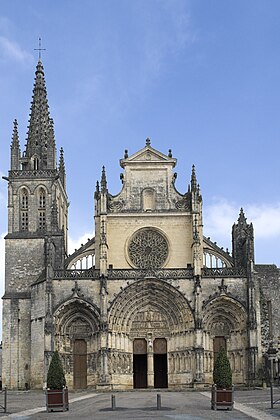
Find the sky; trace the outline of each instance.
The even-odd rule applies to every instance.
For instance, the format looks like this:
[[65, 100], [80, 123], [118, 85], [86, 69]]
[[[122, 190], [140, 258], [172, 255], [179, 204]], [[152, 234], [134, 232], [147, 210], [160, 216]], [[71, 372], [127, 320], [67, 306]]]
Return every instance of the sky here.
[[[280, 2], [276, 0], [61, 0], [1, 0], [0, 17], [0, 175], [7, 176], [10, 163], [10, 146], [14, 118], [18, 120], [21, 149], [24, 150], [36, 64], [38, 59], [38, 38], [42, 37], [42, 60], [44, 65], [50, 113], [54, 121], [57, 149], [64, 147], [67, 176], [67, 189], [69, 201], [69, 253], [94, 234], [93, 197], [96, 181], [100, 179], [102, 164], [106, 167], [108, 187], [111, 194], [117, 194], [121, 189], [119, 161], [127, 148], [131, 154], [145, 146], [145, 138], [150, 137], [152, 147], [167, 154], [169, 148], [178, 160], [176, 188], [182, 193], [186, 192], [190, 180], [192, 164], [195, 164], [203, 198], [204, 234], [221, 246], [231, 248], [231, 229], [243, 206], [248, 222], [253, 222], [255, 233], [255, 259], [257, 263], [280, 265], [280, 193], [279, 189], [280, 87]], [[4, 237], [7, 232], [7, 181], [0, 180], [0, 292], [4, 281]]]

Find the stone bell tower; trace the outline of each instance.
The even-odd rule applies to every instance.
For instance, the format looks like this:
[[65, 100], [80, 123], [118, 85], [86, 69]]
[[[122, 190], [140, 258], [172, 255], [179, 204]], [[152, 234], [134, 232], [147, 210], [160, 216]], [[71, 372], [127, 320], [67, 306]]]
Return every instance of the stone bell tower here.
[[48, 277], [50, 269], [62, 267], [67, 245], [68, 202], [66, 192], [66, 181], [63, 150], [60, 151], [60, 159], [58, 168], [56, 160], [56, 149], [53, 122], [49, 112], [43, 65], [40, 58], [36, 70], [26, 146], [25, 150], [21, 154], [17, 123], [15, 119], [11, 147], [11, 165], [8, 177], [3, 178], [8, 181], [8, 233], [5, 239], [5, 293], [3, 299], [3, 372], [2, 376], [3, 384], [10, 388], [30, 388], [30, 374], [32, 370], [32, 352], [38, 351], [36, 341], [31, 340], [32, 329], [35, 323], [38, 331], [43, 328], [44, 320], [32, 321], [32, 309], [36, 303], [32, 301], [31, 285], [41, 276]]

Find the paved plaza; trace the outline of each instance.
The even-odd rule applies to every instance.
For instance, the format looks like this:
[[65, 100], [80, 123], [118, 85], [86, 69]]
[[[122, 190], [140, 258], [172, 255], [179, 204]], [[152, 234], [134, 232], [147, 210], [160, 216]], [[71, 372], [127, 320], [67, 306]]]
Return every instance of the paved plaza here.
[[[220, 419], [235, 420], [245, 419], [274, 420], [280, 417], [280, 405], [276, 405], [274, 409], [270, 409], [270, 389], [257, 389], [253, 390], [235, 391], [235, 407], [233, 411], [222, 410], [214, 411], [210, 409], [210, 392], [190, 391], [180, 392], [162, 391], [143, 391], [115, 392], [116, 409], [112, 412], [111, 405], [111, 399], [112, 393], [102, 393], [87, 391], [70, 393], [70, 408], [68, 412], [55, 412], [47, 413], [45, 407], [45, 397], [43, 391], [8, 391], [7, 400], [7, 413], [0, 414], [1, 419], [37, 420], [76, 419], [84, 419], [99, 420], [112, 419], [116, 420], [129, 419], [189, 420], [212, 419]], [[157, 394], [161, 395], [162, 410], [157, 410]], [[275, 387], [274, 392], [275, 399], [280, 398], [280, 389]]]

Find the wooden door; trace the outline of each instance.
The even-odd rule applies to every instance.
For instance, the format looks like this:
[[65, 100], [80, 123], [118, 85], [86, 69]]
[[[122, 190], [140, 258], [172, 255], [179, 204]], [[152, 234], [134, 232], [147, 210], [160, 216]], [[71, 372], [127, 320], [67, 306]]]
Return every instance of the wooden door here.
[[81, 339], [78, 339], [74, 341], [74, 352], [73, 356], [74, 362], [74, 382], [74, 389], [86, 389], [87, 387], [87, 345], [86, 341]]
[[167, 355], [167, 343], [165, 338], [159, 338], [155, 339], [153, 344], [154, 356], [154, 387], [157, 388], [167, 388], [168, 386], [168, 378]]
[[147, 388], [147, 343], [145, 339], [135, 339], [133, 345], [133, 382], [134, 388]]
[[222, 348], [226, 350], [226, 340], [224, 336], [216, 336], [213, 341], [214, 359], [214, 364], [216, 360], [220, 349]]

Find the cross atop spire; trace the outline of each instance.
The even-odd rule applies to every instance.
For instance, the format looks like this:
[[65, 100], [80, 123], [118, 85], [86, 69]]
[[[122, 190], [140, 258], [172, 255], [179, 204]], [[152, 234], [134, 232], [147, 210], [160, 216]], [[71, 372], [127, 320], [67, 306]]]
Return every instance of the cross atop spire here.
[[45, 48], [41, 48], [41, 39], [39, 36], [38, 43], [38, 48], [33, 49], [36, 51], [38, 51], [38, 60], [41, 61], [41, 51], [46, 51], [46, 49]]

